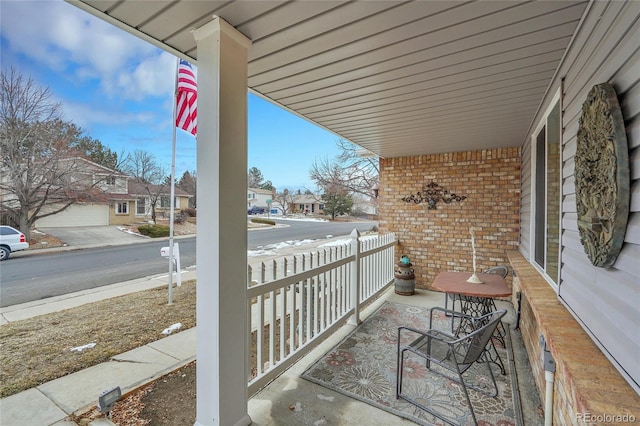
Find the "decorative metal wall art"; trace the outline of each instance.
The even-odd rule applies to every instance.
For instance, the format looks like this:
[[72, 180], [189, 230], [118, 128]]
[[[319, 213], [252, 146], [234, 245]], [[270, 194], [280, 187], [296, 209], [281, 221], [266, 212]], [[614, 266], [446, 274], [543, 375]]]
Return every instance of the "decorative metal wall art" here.
[[606, 268], [614, 264], [623, 245], [630, 205], [630, 181], [628, 148], [623, 117], [614, 88], [608, 83], [594, 85], [583, 104], [577, 137], [577, 150], [575, 156], [575, 185], [579, 235], [586, 254], [594, 266]]
[[428, 204], [428, 209], [436, 209], [437, 202], [442, 201], [448, 204], [454, 201], [460, 202], [468, 197], [464, 196], [461, 196], [451, 193], [447, 190], [442, 188], [436, 183], [432, 181], [432, 182], [422, 187], [421, 191], [419, 191], [414, 195], [412, 194], [401, 199], [408, 203], [413, 202], [419, 204], [424, 202]]

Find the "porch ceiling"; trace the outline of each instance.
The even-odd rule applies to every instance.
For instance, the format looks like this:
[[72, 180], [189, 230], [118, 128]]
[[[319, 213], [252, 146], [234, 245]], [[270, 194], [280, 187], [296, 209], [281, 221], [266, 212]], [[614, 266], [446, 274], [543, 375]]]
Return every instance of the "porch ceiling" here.
[[506, 2], [502, 1], [262, 1], [210, 1], [66, 0], [168, 51], [197, 63], [196, 44], [190, 32], [219, 15], [254, 42], [249, 51], [249, 86], [252, 91], [383, 157], [389, 157], [503, 147], [520, 145], [526, 137], [534, 115], [586, 7], [587, 1]]

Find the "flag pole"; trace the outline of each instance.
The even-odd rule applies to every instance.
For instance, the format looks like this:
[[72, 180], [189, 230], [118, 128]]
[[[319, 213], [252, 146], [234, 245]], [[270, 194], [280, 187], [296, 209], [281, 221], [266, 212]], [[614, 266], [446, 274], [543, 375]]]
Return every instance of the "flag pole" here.
[[[173, 305], [173, 271], [174, 243], [175, 189], [175, 164], [176, 148], [177, 128], [176, 124], [177, 110], [177, 99], [178, 75], [179, 58], [176, 58], [176, 63], [175, 82], [173, 104], [173, 115], [172, 126], [173, 130], [172, 141], [172, 156], [171, 165], [170, 188], [170, 208], [169, 241], [169, 265], [168, 288], [168, 305]], [[178, 275], [181, 271], [176, 271]]]

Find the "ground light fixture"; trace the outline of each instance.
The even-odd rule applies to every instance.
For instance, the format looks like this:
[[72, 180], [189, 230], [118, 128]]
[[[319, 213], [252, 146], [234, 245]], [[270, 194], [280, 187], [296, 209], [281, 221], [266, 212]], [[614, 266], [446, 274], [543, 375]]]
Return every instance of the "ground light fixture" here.
[[105, 391], [99, 395], [97, 407], [99, 411], [108, 415], [111, 410], [120, 397], [121, 395], [121, 390], [119, 386]]

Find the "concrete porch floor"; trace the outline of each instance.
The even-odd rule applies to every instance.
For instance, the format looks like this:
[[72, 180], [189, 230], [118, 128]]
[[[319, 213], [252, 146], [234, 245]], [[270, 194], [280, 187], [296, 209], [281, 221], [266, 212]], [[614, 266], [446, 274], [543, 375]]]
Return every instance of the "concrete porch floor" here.
[[[248, 409], [254, 425], [262, 426], [337, 425], [356, 425], [365, 424], [370, 426], [410, 425], [414, 423], [306, 380], [300, 376], [307, 368], [337, 344], [356, 327], [345, 325], [316, 348], [249, 400]], [[508, 310], [505, 322], [510, 326], [524, 425], [539, 425], [544, 420], [538, 413], [540, 398], [532, 376], [531, 370], [520, 332], [514, 329], [516, 314], [510, 302], [496, 301], [497, 306]], [[409, 296], [402, 296], [395, 294], [393, 286], [378, 299], [361, 312], [363, 321], [376, 310], [384, 301], [388, 301], [423, 307], [444, 306], [444, 294], [425, 290], [416, 290], [416, 294]]]

